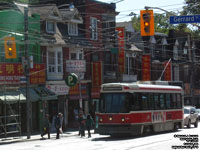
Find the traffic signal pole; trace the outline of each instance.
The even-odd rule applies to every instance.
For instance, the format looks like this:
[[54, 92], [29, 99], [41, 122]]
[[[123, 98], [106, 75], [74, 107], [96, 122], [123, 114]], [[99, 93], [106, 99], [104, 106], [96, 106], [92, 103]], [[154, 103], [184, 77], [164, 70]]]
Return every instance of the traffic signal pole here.
[[30, 94], [30, 89], [29, 91], [30, 83], [30, 79], [29, 68], [30, 64], [28, 48], [29, 43], [28, 42], [28, 7], [24, 7], [24, 28], [25, 36], [24, 34], [25, 42], [25, 54], [26, 64], [24, 70], [25, 70], [26, 80], [26, 110], [27, 114], [26, 112], [27, 118], [27, 139], [30, 139], [31, 137], [31, 118], [32, 114], [31, 111]]

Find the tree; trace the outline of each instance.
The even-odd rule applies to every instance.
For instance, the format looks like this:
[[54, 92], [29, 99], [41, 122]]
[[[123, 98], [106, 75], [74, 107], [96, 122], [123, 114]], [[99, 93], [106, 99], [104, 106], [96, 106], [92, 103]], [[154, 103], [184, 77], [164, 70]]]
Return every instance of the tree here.
[[[182, 10], [181, 15], [191, 15], [200, 14], [200, 0], [185, 0], [186, 7], [185, 5], [183, 8], [183, 12]], [[200, 34], [200, 24], [198, 23], [194, 24], [190, 24], [190, 28], [192, 32], [191, 32], [194, 36], [198, 36], [199, 38]], [[188, 26], [188, 24], [185, 24], [185, 26]]]

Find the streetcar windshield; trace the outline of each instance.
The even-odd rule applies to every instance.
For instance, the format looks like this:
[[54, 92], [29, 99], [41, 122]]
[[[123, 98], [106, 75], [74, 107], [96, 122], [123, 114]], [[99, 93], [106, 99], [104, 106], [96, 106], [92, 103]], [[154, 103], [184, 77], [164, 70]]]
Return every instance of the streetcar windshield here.
[[104, 93], [103, 95], [102, 93], [100, 104], [100, 112], [109, 113], [124, 113], [129, 111], [128, 106], [127, 108], [127, 104], [129, 101], [129, 97], [128, 95], [130, 94], [124, 93]]

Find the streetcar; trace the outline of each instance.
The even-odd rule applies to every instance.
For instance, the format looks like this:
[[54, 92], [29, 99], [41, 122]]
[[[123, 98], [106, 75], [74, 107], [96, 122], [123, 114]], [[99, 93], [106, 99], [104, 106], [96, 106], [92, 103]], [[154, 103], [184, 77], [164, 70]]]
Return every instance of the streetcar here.
[[183, 89], [179, 86], [169, 85], [169, 83], [164, 81], [155, 82], [149, 81], [144, 82], [138, 81], [139, 82], [127, 83], [107, 83], [101, 85], [99, 105], [99, 110], [96, 114], [96, 125], [95, 132], [101, 135], [137, 135], [150, 133], [155, 132], [160, 132], [165, 131], [176, 130], [183, 127]]

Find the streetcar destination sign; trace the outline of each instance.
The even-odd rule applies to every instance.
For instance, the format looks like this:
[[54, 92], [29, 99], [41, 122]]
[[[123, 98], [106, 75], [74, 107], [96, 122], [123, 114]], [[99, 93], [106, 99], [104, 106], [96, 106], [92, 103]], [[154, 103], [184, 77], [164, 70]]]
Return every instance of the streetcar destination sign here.
[[178, 24], [193, 23], [200, 23], [200, 15], [189, 15], [187, 16], [170, 16], [170, 24]]

